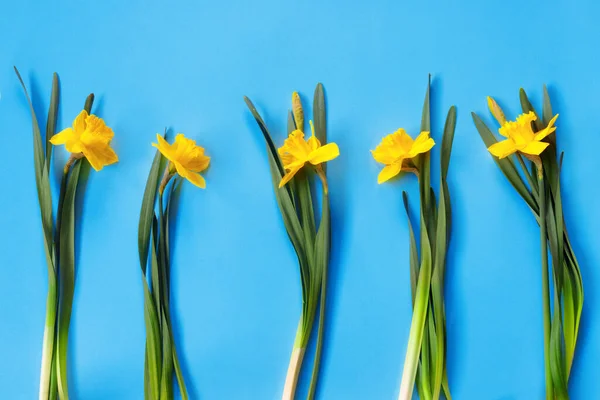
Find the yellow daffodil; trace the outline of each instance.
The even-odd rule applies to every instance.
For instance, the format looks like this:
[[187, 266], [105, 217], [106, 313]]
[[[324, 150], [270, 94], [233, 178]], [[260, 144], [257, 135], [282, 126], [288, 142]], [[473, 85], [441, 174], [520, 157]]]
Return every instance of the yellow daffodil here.
[[428, 152], [436, 143], [429, 136], [429, 132], [421, 132], [419, 136], [414, 140], [407, 133], [404, 129], [400, 128], [395, 132], [384, 137], [381, 142], [372, 153], [375, 160], [380, 163], [385, 164], [385, 166], [379, 174], [378, 179], [379, 184], [385, 182], [399, 174], [403, 170], [411, 170], [415, 168], [407, 166], [406, 162], [420, 154]]
[[[499, 133], [507, 139], [494, 144], [488, 148], [489, 152], [501, 159], [511, 155], [516, 152], [520, 152], [530, 156], [538, 156], [548, 147], [549, 143], [541, 141], [557, 129], [553, 126], [558, 116], [558, 114], [552, 118], [547, 127], [536, 133], [533, 133], [532, 124], [537, 118], [534, 112], [530, 111], [529, 113], [519, 115], [515, 121], [508, 121], [497, 118], [502, 125], [499, 129]], [[492, 111], [496, 117], [497, 112]]]
[[322, 146], [320, 142], [315, 136], [312, 121], [310, 121], [312, 136], [307, 140], [304, 139], [304, 133], [299, 129], [294, 130], [285, 141], [283, 146], [277, 149], [283, 163], [283, 166], [286, 172], [279, 185], [280, 188], [290, 181], [299, 170], [307, 163], [309, 163], [316, 167], [318, 173], [322, 171], [320, 164], [334, 159], [339, 156], [339, 149], [336, 143], [329, 143]]
[[49, 141], [54, 145], [65, 145], [66, 149], [72, 154], [72, 159], [85, 157], [96, 171], [100, 171], [105, 166], [118, 162], [118, 157], [114, 151], [110, 146], [114, 133], [112, 129], [106, 125], [103, 119], [92, 114], [88, 115], [87, 111], [83, 110], [75, 119], [71, 128], [67, 128], [52, 137]]
[[199, 173], [203, 171], [209, 166], [210, 158], [204, 154], [204, 149], [196, 144], [195, 140], [186, 138], [182, 133], [176, 135], [174, 143], [171, 145], [159, 134], [157, 134], [158, 144], [152, 142], [152, 146], [156, 147], [162, 154], [166, 158], [170, 161], [167, 171], [176, 172], [181, 176], [189, 181], [196, 186], [202, 188], [206, 188], [206, 183], [204, 178]]

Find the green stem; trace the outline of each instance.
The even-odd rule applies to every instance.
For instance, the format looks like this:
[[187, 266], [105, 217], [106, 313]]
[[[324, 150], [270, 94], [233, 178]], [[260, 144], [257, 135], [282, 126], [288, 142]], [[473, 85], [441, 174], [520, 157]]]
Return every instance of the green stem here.
[[68, 400], [67, 367], [67, 354], [69, 329], [74, 292], [75, 278], [75, 200], [81, 166], [81, 162], [76, 161], [69, 175], [69, 168], [64, 169], [63, 179], [68, 179], [63, 200], [58, 202], [61, 207], [58, 211], [57, 223], [59, 239], [60, 256], [58, 260], [59, 290], [56, 350], [55, 360], [56, 364], [57, 383], [60, 400]]
[[553, 400], [554, 398], [550, 365], [550, 356], [549, 352], [551, 323], [550, 325], [550, 302], [549, 285], [548, 262], [547, 239], [546, 212], [546, 203], [545, 192], [546, 192], [543, 174], [541, 167], [538, 171], [538, 175], [540, 218], [540, 234], [541, 250], [542, 268], [543, 312], [544, 336], [544, 358], [545, 366], [546, 400]]
[[325, 264], [322, 273], [322, 278], [320, 298], [319, 320], [317, 342], [312, 374], [307, 399], [312, 400], [314, 397], [316, 390], [318, 379], [323, 342], [325, 326], [326, 302], [327, 276], [327, 264]]
[[42, 359], [40, 383], [39, 400], [48, 400], [52, 394], [52, 376], [55, 341], [56, 327], [57, 299], [56, 274], [49, 278], [49, 287], [46, 305], [46, 317], [43, 341]]
[[169, 400], [173, 398], [173, 362], [169, 312], [169, 284], [168, 267], [166, 257], [166, 227], [163, 202], [164, 189], [169, 178], [159, 187], [159, 266], [162, 292], [161, 301], [161, 308], [158, 312], [162, 315], [163, 324], [161, 327], [163, 361], [161, 383], [161, 399]]
[[415, 298], [415, 302], [408, 343], [400, 389], [399, 400], [410, 400], [412, 397], [419, 359], [428, 306], [428, 299], [431, 276], [431, 260], [424, 257], [419, 274]]
[[517, 153], [516, 157], [520, 165], [524, 172], [525, 177], [528, 182], [530, 187], [534, 193], [534, 195], [538, 195], [538, 189], [539, 188], [534, 185], [533, 178], [526, 165], [521, 154]]

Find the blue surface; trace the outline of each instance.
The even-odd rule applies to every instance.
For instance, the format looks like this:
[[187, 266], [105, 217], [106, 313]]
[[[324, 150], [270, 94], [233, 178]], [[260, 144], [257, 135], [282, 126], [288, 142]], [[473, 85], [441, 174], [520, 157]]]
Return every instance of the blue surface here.
[[[416, 134], [428, 72], [434, 75], [432, 94], [433, 136], [439, 141], [447, 108], [458, 105], [458, 122], [449, 180], [455, 219], [447, 276], [448, 372], [454, 399], [528, 400], [541, 398], [544, 388], [538, 228], [525, 204], [508, 184], [485, 149], [468, 115], [475, 110], [491, 123], [484, 97], [492, 94], [512, 118], [518, 113], [518, 89], [522, 85], [539, 106], [542, 83], [548, 83], [558, 118], [559, 145], [565, 151], [563, 189], [567, 223], [582, 266], [586, 299], [579, 345], [571, 383], [573, 400], [600, 397], [597, 361], [600, 351], [599, 264], [597, 186], [598, 106], [600, 59], [595, 54], [600, 6], [592, 1], [551, 5], [543, 1], [462, 2], [462, 6], [432, 2], [401, 6], [396, 0], [367, 4], [357, 1], [290, 1], [220, 2], [78, 2], [69, 7], [40, 1], [3, 2], [0, 10], [0, 133], [2, 141], [0, 216], [0, 356], [1, 398], [19, 400], [37, 397], [47, 281], [33, 170], [30, 116], [12, 67], [19, 66], [43, 116], [47, 108], [52, 72], [58, 71], [63, 85], [59, 127], [68, 127], [91, 90], [97, 94], [96, 110], [114, 129], [119, 163], [89, 177], [79, 235], [78, 270], [70, 348], [70, 382], [74, 399], [143, 399], [144, 324], [137, 247], [137, 222], [145, 180], [155, 151], [149, 144], [166, 125], [197, 140], [212, 158], [205, 192], [187, 184], [183, 188], [174, 237], [173, 299], [178, 343], [193, 399], [279, 399], [300, 312], [299, 270], [275, 203], [262, 138], [241, 97], [250, 96], [281, 144], [292, 90], [298, 90], [307, 104], [318, 81], [325, 83], [330, 140], [338, 142], [342, 155], [329, 165], [333, 228], [328, 327], [318, 399], [393, 399], [397, 394], [411, 317], [406, 219], [401, 206], [401, 191], [407, 188], [416, 204], [416, 181], [409, 177], [379, 187], [375, 182], [379, 168], [369, 154], [383, 136], [401, 126]], [[57, 148], [53, 171], [56, 178], [68, 154]]]

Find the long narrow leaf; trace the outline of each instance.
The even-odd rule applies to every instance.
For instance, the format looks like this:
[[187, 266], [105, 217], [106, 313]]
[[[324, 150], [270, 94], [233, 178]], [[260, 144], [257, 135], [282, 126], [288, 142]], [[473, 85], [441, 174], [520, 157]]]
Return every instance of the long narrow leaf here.
[[82, 160], [78, 160], [75, 164], [70, 173], [67, 184], [63, 206], [60, 211], [61, 215], [60, 242], [60, 260], [59, 277], [61, 292], [59, 304], [58, 326], [57, 331], [58, 336], [57, 341], [57, 369], [58, 389], [61, 400], [69, 400], [67, 377], [67, 354], [69, 329], [74, 291], [75, 279], [75, 201]]
[[46, 155], [45, 159], [46, 169], [49, 173], [50, 168], [50, 164], [52, 152], [52, 144], [50, 143], [50, 139], [55, 133], [59, 102], [59, 88], [58, 75], [54, 72], [53, 77], [52, 88], [50, 104], [47, 121], [46, 130]]

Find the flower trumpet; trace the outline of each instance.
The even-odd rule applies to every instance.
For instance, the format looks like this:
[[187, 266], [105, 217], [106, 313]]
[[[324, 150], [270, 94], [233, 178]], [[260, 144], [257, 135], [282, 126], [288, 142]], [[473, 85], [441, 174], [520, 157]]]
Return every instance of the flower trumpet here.
[[[245, 96], [244, 100], [259, 126], [267, 144], [267, 153], [271, 169], [271, 174], [276, 197], [288, 235], [296, 251], [299, 265], [303, 296], [302, 311], [284, 386], [282, 400], [290, 400], [294, 398], [299, 375], [316, 316], [319, 315], [318, 330], [315, 347], [316, 351], [307, 399], [313, 399], [316, 391], [324, 332], [324, 327], [330, 240], [329, 192], [324, 162], [333, 160], [340, 154], [336, 143], [326, 143], [326, 116], [323, 86], [319, 83], [315, 91], [313, 108], [314, 124], [310, 121], [311, 137], [305, 140], [304, 131], [304, 112], [297, 92], [292, 95], [292, 111], [288, 113], [288, 137], [281, 148], [277, 149], [264, 122], [249, 99]], [[313, 197], [311, 190], [311, 180], [317, 175], [323, 187], [320, 225], [316, 227]]]
[[385, 165], [378, 177], [378, 184], [386, 182], [403, 171], [414, 173], [418, 177], [420, 198], [420, 253], [409, 214], [408, 195], [403, 191], [403, 199], [408, 219], [410, 236], [410, 255], [409, 259], [413, 314], [399, 393], [399, 400], [410, 400], [416, 385], [420, 398], [437, 400], [443, 395], [447, 400], [451, 399], [446, 370], [446, 336], [444, 294], [444, 282], [447, 252], [451, 233], [450, 225], [451, 219], [450, 196], [447, 181], [447, 176], [456, 121], [456, 113], [454, 105], [449, 110], [444, 130], [441, 149], [441, 177], [439, 199], [437, 203], [430, 181], [430, 151], [436, 143], [430, 136], [430, 84], [428, 84], [422, 116], [421, 133], [413, 140], [404, 129], [400, 129], [384, 138], [372, 153], [375, 160]]

